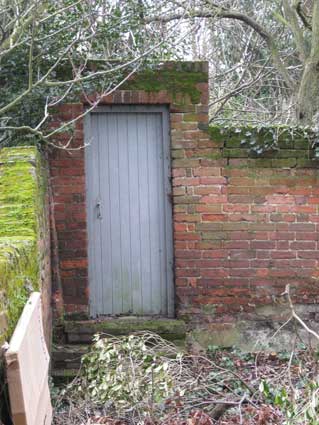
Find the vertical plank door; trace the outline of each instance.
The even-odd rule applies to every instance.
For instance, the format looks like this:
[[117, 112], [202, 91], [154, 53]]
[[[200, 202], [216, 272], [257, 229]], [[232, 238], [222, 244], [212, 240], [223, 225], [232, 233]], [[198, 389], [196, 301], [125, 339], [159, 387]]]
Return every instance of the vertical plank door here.
[[86, 154], [86, 177], [89, 248], [90, 311], [92, 318], [101, 315], [159, 315], [165, 317], [174, 316], [173, 257], [172, 224], [170, 172], [170, 152], [168, 114], [166, 107], [138, 106], [111, 106], [98, 108], [86, 116], [85, 126]]

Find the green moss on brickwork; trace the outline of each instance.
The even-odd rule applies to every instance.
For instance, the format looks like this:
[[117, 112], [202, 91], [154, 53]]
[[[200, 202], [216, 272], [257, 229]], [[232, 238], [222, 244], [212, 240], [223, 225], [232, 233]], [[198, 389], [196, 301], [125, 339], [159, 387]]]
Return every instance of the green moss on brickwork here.
[[0, 343], [9, 338], [14, 328], [29, 294], [31, 290], [37, 290], [39, 283], [39, 261], [37, 251], [37, 244], [39, 224], [41, 219], [45, 182], [41, 176], [41, 159], [36, 147], [20, 147], [18, 148], [5, 148], [0, 151], [0, 292], [0, 311], [5, 311], [7, 318], [8, 328], [0, 334]]
[[8, 326], [6, 331], [0, 335], [0, 344], [4, 339], [9, 339], [20, 315], [24, 305], [29, 295], [31, 290], [38, 290], [39, 272], [35, 242], [35, 240], [30, 238], [16, 245], [16, 241], [13, 239], [11, 244], [4, 244], [0, 245], [0, 279], [1, 289], [3, 292], [3, 296], [0, 302], [0, 310], [5, 311]]
[[121, 89], [138, 90], [143, 90], [147, 92], [157, 92], [164, 90], [171, 94], [174, 100], [178, 103], [187, 102], [188, 98], [194, 105], [200, 102], [201, 91], [195, 86], [199, 83], [207, 83], [208, 74], [199, 70], [189, 70], [185, 63], [185, 68], [183, 67], [183, 63], [176, 69], [172, 68], [152, 69], [148, 69], [140, 72], [131, 80], [122, 86]]
[[[251, 160], [247, 166], [252, 167], [291, 167], [300, 166], [311, 163], [314, 168], [319, 161], [312, 143], [316, 140], [315, 134], [309, 130], [298, 128], [291, 128], [284, 126], [279, 126], [258, 128], [249, 126], [234, 128], [223, 128], [219, 126], [209, 126], [208, 130], [211, 140], [222, 144], [221, 151], [221, 156], [228, 159], [245, 158]], [[237, 164], [234, 166], [241, 166]]]
[[132, 332], [143, 331], [147, 331], [154, 332], [161, 335], [167, 339], [172, 340], [184, 339], [186, 332], [186, 325], [182, 320], [168, 319], [146, 319], [129, 317], [127, 318], [120, 318], [112, 320], [108, 320], [99, 322], [91, 321], [80, 322], [66, 321], [65, 324], [65, 330], [70, 338], [70, 334], [77, 336], [81, 334], [94, 336], [93, 335], [100, 332], [112, 335], [125, 335]]
[[10, 148], [0, 150], [0, 163], [3, 163], [0, 167], [0, 237], [5, 236], [7, 237], [16, 235], [23, 236], [34, 236], [36, 232], [36, 215], [34, 207], [37, 184], [35, 176], [36, 152], [36, 148]]

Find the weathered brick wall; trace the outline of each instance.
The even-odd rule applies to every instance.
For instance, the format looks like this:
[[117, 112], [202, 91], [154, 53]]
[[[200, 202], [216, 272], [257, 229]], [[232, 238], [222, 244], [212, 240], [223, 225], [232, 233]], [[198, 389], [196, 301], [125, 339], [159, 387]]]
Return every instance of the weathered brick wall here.
[[[50, 174], [50, 180], [52, 193], [51, 210], [53, 217], [51, 221], [51, 233], [56, 236], [57, 247], [52, 246], [52, 253], [57, 249], [53, 261], [53, 299], [56, 310], [60, 310], [59, 303], [64, 302], [66, 312], [87, 312], [88, 299], [87, 252], [86, 210], [85, 197], [85, 176], [84, 149], [76, 149], [84, 145], [83, 123], [80, 119], [76, 124], [74, 138], [69, 150], [54, 148], [49, 152]], [[83, 104], [68, 104], [62, 106], [57, 117], [56, 125], [74, 118], [83, 113]], [[71, 135], [62, 133], [54, 140], [58, 144], [68, 143]], [[62, 283], [62, 288], [56, 280], [60, 279]]]
[[[319, 227], [318, 203], [318, 161], [309, 158], [309, 143], [305, 140], [287, 140], [287, 149], [267, 153], [265, 158], [249, 158], [249, 151], [241, 146], [237, 136], [235, 142], [227, 131], [223, 137], [217, 129], [204, 147], [195, 141], [191, 149], [186, 143], [178, 150], [180, 159], [175, 161], [174, 168], [175, 239], [179, 249], [176, 254], [176, 271], [179, 285], [185, 285], [183, 301], [186, 309], [189, 304], [200, 307], [194, 309], [194, 313], [199, 312], [202, 304], [214, 305], [219, 315], [235, 312], [251, 312], [257, 306], [272, 302], [272, 296], [283, 290], [286, 283], [297, 284], [296, 289], [304, 302], [316, 302], [319, 291], [313, 284], [317, 276]], [[236, 149], [229, 147], [238, 144]]]
[[[18, 147], [4, 148], [0, 150], [0, 309], [0, 347], [5, 341], [9, 341], [26, 302], [32, 291], [41, 291], [42, 296], [43, 318], [44, 331], [48, 347], [50, 350], [52, 329], [51, 316], [51, 275], [50, 252], [49, 203], [47, 189], [47, 164], [35, 147]], [[4, 376], [3, 355], [0, 349], [0, 423], [7, 423], [5, 418], [7, 417], [6, 381]]]
[[318, 264], [319, 217], [318, 160], [312, 158], [313, 154], [309, 141], [299, 136], [283, 131], [278, 148], [257, 156], [242, 140], [243, 136], [226, 129], [223, 134], [216, 128], [210, 128], [211, 140], [195, 140], [190, 144], [185, 139], [175, 155], [180, 159], [174, 161], [174, 185], [176, 264], [176, 283], [179, 296], [179, 314], [184, 315], [197, 323], [211, 323], [207, 328], [218, 343], [238, 342], [238, 323], [249, 320], [248, 326], [272, 326], [267, 321], [280, 321], [286, 316], [281, 314], [284, 308], [278, 295], [285, 290], [285, 285], [289, 283], [295, 304], [306, 306], [300, 309], [305, 318], [315, 320], [318, 314], [319, 287], [318, 283], [319, 271]]
[[[84, 146], [83, 118], [76, 121], [74, 137], [68, 149], [61, 149], [53, 148], [49, 154], [51, 181], [53, 196], [52, 209], [54, 216], [58, 247], [58, 261], [56, 265], [60, 272], [62, 287], [62, 294], [57, 293], [58, 284], [54, 282], [55, 293], [53, 295], [54, 299], [64, 299], [65, 313], [88, 313], [88, 299], [89, 295], [88, 276], [85, 181], [84, 149], [77, 149]], [[179, 154], [180, 143], [184, 138], [191, 147], [193, 137], [207, 140], [208, 135], [199, 129], [199, 124], [208, 126], [208, 69], [206, 63], [168, 63], [159, 70], [142, 72], [126, 85], [125, 90], [118, 90], [111, 95], [102, 99], [99, 104], [116, 104], [169, 105], [170, 111], [172, 151], [172, 158]], [[77, 104], [66, 104], [62, 106], [52, 122], [52, 127], [57, 127], [62, 123], [80, 116], [83, 112], [85, 105], [80, 103]], [[69, 143], [70, 133], [59, 133], [53, 141], [56, 145]]]
[[47, 191], [47, 165], [36, 147], [19, 147], [5, 148], [0, 151], [0, 297], [0, 315], [1, 319], [0, 334], [0, 344], [9, 340], [21, 313], [25, 303], [32, 291], [41, 291], [42, 295], [44, 327], [48, 346], [50, 346], [51, 322], [51, 275], [50, 252], [49, 203]]
[[[258, 155], [240, 133], [226, 129], [223, 135], [218, 129], [208, 128], [208, 98], [207, 67], [204, 63], [187, 64], [168, 64], [163, 70], [148, 71], [130, 82], [129, 86], [102, 100], [101, 104], [168, 104], [170, 109], [175, 269], [176, 305], [177, 316], [186, 318], [195, 329], [199, 326], [208, 330], [209, 338], [222, 344], [237, 343], [241, 331], [237, 325], [244, 323], [252, 328], [282, 319], [280, 312], [282, 308], [276, 297], [283, 291], [287, 283], [291, 284], [293, 297], [310, 319], [317, 317], [318, 286], [319, 191], [317, 187], [318, 161], [312, 158], [313, 154], [309, 141], [297, 132], [292, 135], [283, 130], [278, 142], [278, 148]], [[54, 215], [56, 224], [60, 270], [64, 303], [67, 312], [88, 312], [87, 242], [86, 223], [84, 150], [53, 149], [50, 155]], [[80, 115], [85, 105], [79, 103], [62, 107], [54, 125]], [[82, 118], [76, 122], [75, 138], [71, 147], [84, 146], [83, 123]], [[257, 144], [270, 143], [267, 131], [256, 134]], [[69, 134], [60, 133], [54, 143], [67, 143]]]

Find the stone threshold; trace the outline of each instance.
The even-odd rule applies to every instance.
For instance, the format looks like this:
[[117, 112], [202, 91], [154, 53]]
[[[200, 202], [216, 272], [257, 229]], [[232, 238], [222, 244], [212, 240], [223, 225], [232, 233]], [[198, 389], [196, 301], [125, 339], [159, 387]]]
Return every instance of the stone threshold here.
[[80, 343], [79, 344], [92, 342], [93, 335], [99, 333], [117, 336], [127, 335], [134, 332], [147, 331], [155, 333], [170, 341], [185, 340], [186, 334], [186, 325], [184, 321], [175, 319], [147, 317], [127, 316], [122, 316], [120, 317], [103, 317], [102, 319], [73, 321], [66, 321], [64, 324], [64, 331], [67, 337], [67, 342], [70, 344]]

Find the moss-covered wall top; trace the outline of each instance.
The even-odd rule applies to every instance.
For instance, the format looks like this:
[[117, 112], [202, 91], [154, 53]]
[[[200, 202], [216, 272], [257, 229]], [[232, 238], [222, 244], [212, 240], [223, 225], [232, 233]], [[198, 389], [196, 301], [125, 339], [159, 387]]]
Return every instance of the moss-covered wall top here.
[[0, 151], [0, 344], [10, 337], [30, 292], [38, 289], [39, 281], [39, 265], [37, 248], [39, 221], [42, 210], [42, 203], [44, 181], [41, 176], [41, 160], [40, 155], [35, 147], [18, 147], [14, 148], [5, 148]]
[[121, 89], [136, 90], [143, 90], [150, 93], [164, 90], [168, 92], [176, 102], [188, 101], [196, 105], [200, 100], [201, 92], [197, 84], [208, 82], [208, 71], [206, 62], [165, 62], [167, 63], [158, 66], [152, 69], [148, 68], [140, 71], [136, 74], [131, 79], [121, 86]]
[[319, 163], [317, 143], [319, 142], [318, 137], [312, 132], [304, 129], [285, 127], [272, 127], [256, 128], [252, 127], [224, 128], [217, 126], [209, 126], [208, 131], [214, 147], [212, 154], [215, 158], [223, 158], [228, 160], [228, 165], [233, 164], [240, 167], [240, 158], [243, 166], [261, 167], [286, 168], [297, 167], [301, 168], [306, 167], [314, 167]]

